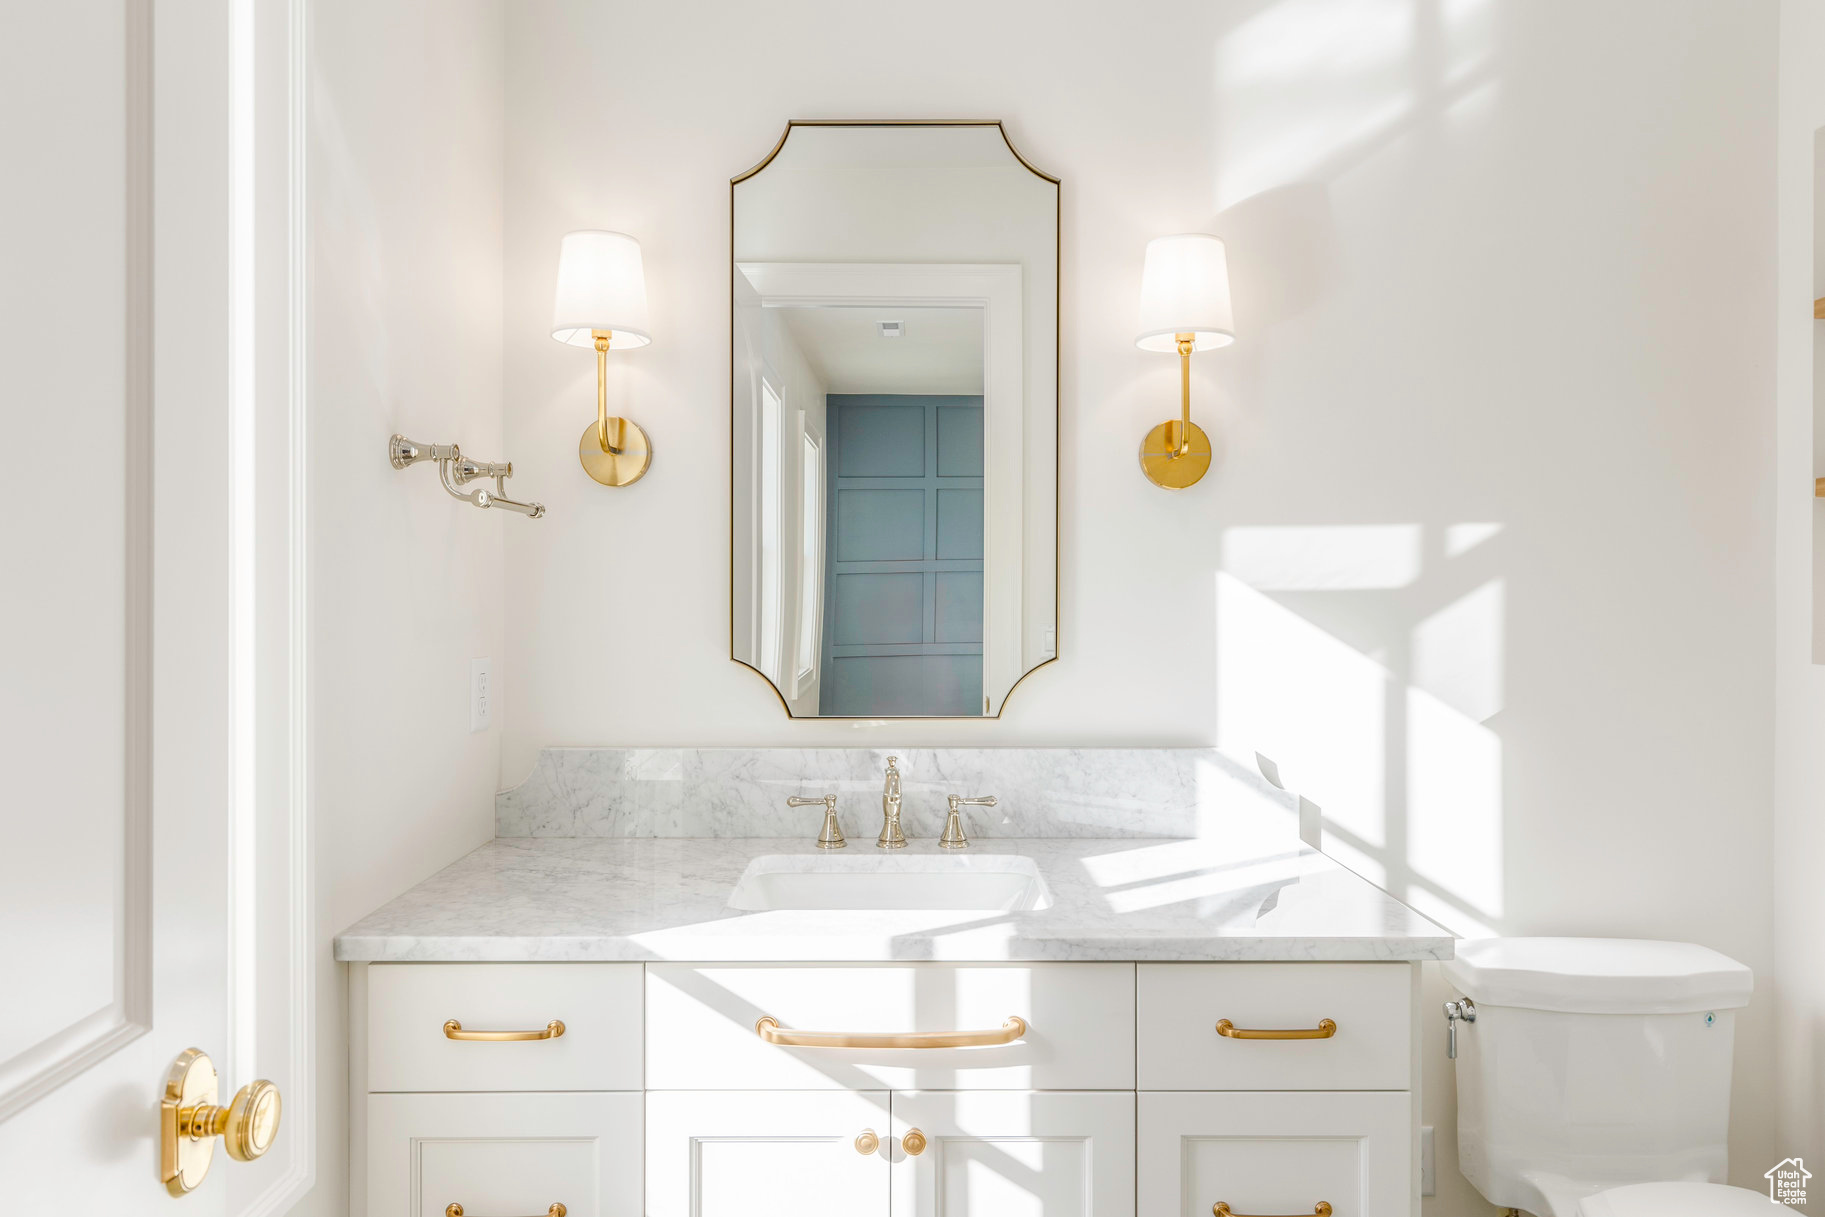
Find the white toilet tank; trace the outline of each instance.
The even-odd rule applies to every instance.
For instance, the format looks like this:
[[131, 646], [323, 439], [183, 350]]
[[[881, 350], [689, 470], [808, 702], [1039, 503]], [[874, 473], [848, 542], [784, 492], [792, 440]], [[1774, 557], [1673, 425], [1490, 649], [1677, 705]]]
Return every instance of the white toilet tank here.
[[1571, 1217], [1581, 1197], [1625, 1183], [1686, 1180], [1720, 1182], [1725, 1178], [1734, 1012], [1747, 1004], [1753, 982], [1749, 968], [1715, 951], [1693, 944], [1621, 939], [1505, 938], [1459, 941], [1456, 959], [1443, 964], [1447, 980], [1475, 1005], [1475, 1022], [1457, 1025], [1458, 1153], [1462, 1172], [1491, 1203], [1550, 1217]]

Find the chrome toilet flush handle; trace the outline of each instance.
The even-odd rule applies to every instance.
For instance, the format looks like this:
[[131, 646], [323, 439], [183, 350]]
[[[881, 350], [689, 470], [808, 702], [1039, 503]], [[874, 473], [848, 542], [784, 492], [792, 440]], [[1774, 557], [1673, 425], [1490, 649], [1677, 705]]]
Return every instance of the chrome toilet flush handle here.
[[1457, 1025], [1458, 1021], [1474, 1024], [1476, 1020], [1476, 1008], [1474, 1002], [1467, 997], [1458, 1000], [1445, 1002], [1443, 1008], [1448, 1027], [1447, 1046], [1447, 1059], [1456, 1060], [1458, 1055], [1457, 1044]]

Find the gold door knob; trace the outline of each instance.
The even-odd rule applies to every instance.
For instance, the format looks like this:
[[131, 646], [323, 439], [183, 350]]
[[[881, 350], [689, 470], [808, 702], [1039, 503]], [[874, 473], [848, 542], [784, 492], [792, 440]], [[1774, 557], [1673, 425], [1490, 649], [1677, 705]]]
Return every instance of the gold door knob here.
[[240, 1162], [252, 1161], [271, 1149], [280, 1125], [282, 1105], [279, 1089], [268, 1080], [256, 1080], [241, 1088], [227, 1106], [218, 1105], [218, 1078], [211, 1059], [199, 1049], [188, 1049], [173, 1061], [160, 1106], [161, 1146], [161, 1178], [172, 1196], [182, 1196], [201, 1184], [212, 1163], [216, 1137], [221, 1137], [230, 1157]]
[[879, 1147], [879, 1137], [872, 1129], [866, 1129], [856, 1137], [854, 1143], [856, 1151], [864, 1156], [875, 1154]]
[[909, 1156], [917, 1156], [923, 1153], [928, 1144], [926, 1136], [916, 1127], [908, 1130], [902, 1138], [902, 1147]]

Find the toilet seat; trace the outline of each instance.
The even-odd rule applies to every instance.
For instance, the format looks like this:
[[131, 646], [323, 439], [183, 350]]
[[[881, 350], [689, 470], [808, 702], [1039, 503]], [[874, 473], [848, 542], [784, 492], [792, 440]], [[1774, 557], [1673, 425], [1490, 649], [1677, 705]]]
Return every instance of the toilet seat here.
[[1578, 1217], [1774, 1217], [1793, 1211], [1770, 1199], [1766, 1194], [1726, 1185], [1701, 1182], [1653, 1182], [1611, 1188], [1586, 1197], [1578, 1204]]

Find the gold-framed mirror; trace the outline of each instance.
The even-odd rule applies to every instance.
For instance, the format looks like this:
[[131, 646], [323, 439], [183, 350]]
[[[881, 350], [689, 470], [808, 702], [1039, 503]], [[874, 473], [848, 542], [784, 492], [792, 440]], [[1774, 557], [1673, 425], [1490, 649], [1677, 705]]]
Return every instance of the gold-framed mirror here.
[[793, 121], [763, 161], [731, 181], [731, 656], [766, 678], [794, 718], [997, 718], [1016, 684], [1057, 655], [1059, 182], [1022, 158], [998, 121]]

